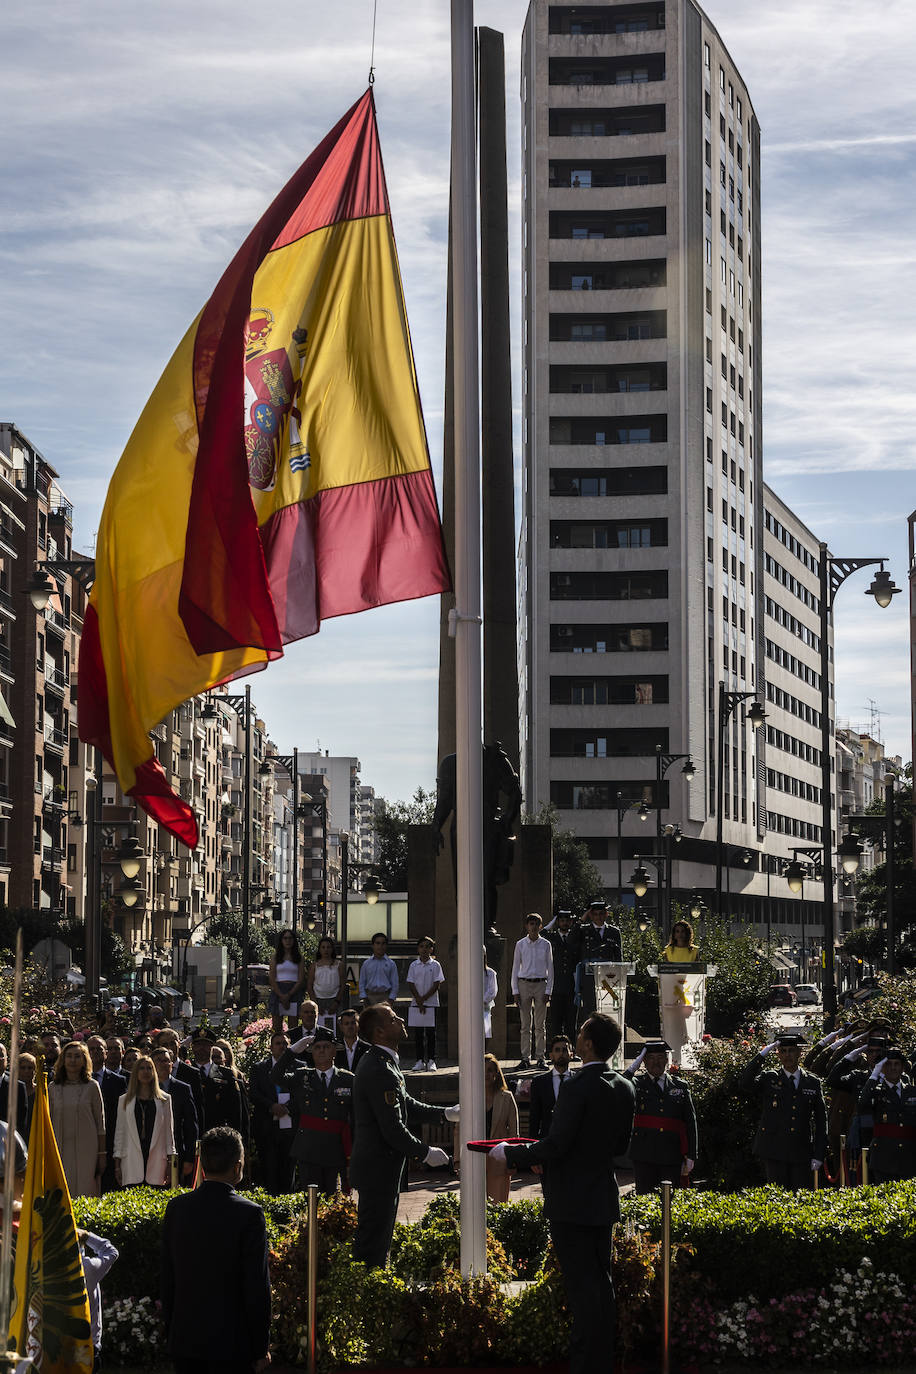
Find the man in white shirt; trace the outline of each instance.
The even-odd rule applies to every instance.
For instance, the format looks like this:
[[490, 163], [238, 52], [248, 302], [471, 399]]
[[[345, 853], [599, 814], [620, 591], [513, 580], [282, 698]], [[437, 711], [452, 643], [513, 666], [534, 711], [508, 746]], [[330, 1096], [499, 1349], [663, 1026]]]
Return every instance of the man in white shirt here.
[[[550, 941], [540, 935], [541, 917], [536, 913], [530, 913], [525, 920], [527, 934], [515, 946], [511, 977], [511, 989], [519, 1008], [521, 1031], [521, 1060], [518, 1067], [525, 1070], [531, 1067], [532, 1039], [539, 1068], [546, 1069], [546, 1016], [553, 985], [553, 956]], [[532, 1020], [534, 1024], [534, 1032], [532, 1037]]]

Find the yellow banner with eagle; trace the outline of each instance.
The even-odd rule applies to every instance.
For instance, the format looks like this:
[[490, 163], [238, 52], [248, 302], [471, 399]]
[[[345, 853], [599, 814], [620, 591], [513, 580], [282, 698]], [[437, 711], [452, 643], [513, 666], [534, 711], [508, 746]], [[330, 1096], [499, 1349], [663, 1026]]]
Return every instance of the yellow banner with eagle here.
[[31, 1358], [34, 1368], [44, 1374], [90, 1374], [94, 1361], [89, 1306], [76, 1227], [68, 1187], [51, 1122], [43, 1061], [39, 1059], [22, 1205], [16, 1242], [14, 1295], [9, 1331], [9, 1347]]

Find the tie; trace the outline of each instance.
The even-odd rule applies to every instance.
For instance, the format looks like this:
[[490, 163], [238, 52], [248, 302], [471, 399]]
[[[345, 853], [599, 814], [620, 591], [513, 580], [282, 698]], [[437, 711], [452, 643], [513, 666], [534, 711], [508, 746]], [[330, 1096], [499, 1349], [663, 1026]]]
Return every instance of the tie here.
[[330, 1071], [325, 1071], [323, 1075], [325, 1089], [327, 1090], [330, 1085]]

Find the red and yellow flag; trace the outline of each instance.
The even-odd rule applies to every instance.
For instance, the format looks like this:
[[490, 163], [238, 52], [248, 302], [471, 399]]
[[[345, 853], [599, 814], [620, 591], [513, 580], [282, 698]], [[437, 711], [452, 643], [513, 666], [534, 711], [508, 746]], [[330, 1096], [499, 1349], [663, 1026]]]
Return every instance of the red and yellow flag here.
[[89, 1305], [71, 1199], [50, 1117], [44, 1060], [39, 1057], [25, 1180], [15, 1254], [13, 1306], [8, 1335], [10, 1347], [32, 1359], [35, 1370], [45, 1374], [91, 1374], [94, 1361]]
[[186, 699], [281, 656], [285, 643], [317, 632], [323, 619], [440, 592], [450, 586], [401, 285], [371, 91], [366, 92], [298, 170], [245, 241], [170, 361], [132, 434], [110, 484], [97, 542], [96, 577], [84, 625], [79, 668], [79, 733], [110, 759], [123, 790], [187, 844], [197, 843], [193, 811], [171, 791], [148, 732]]

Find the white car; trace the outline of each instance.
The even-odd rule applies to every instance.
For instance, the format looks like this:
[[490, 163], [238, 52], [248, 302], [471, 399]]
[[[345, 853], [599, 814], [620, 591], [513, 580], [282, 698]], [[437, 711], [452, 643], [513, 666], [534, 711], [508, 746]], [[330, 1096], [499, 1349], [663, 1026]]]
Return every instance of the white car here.
[[817, 1004], [821, 1001], [819, 990], [815, 985], [809, 984], [797, 984], [794, 989], [798, 1005], [806, 1004], [807, 1005]]

